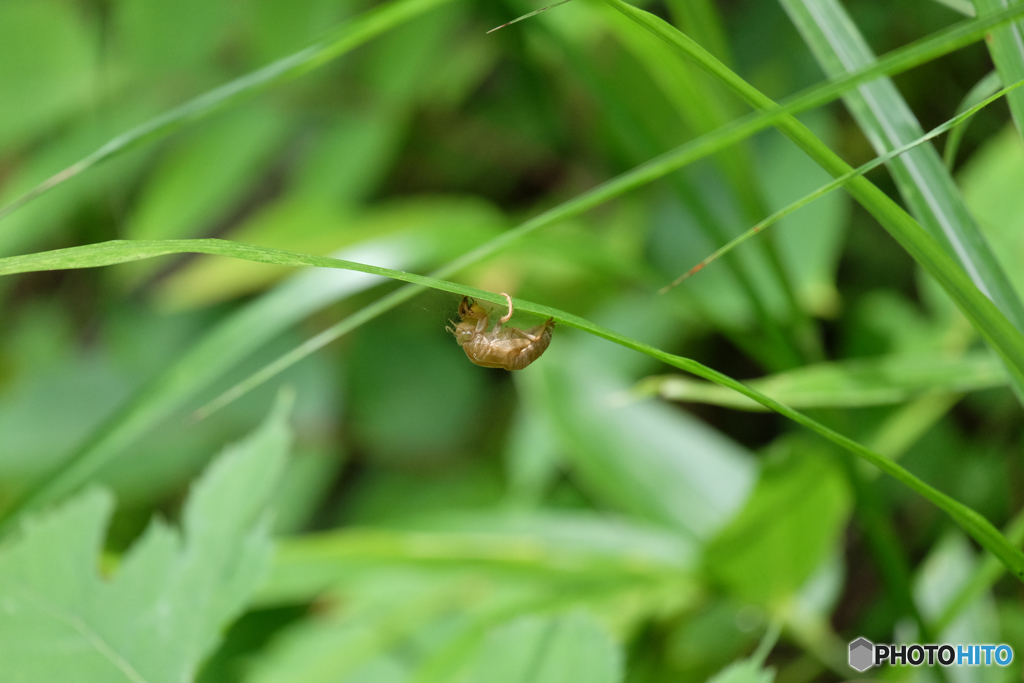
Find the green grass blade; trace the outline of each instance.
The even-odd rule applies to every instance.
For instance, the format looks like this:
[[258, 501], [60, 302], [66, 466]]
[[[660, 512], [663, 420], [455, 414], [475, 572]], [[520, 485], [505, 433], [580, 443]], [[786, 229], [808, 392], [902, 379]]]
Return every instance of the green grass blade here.
[[[965, 22], [896, 51], [863, 70], [809, 89], [773, 109], [754, 113], [675, 149], [541, 214], [470, 252], [431, 274], [438, 278], [446, 278], [497, 253], [514, 242], [538, 230], [583, 213], [607, 201], [669, 174], [689, 164], [709, 156], [774, 124], [784, 117], [828, 102], [847, 90], [882, 74], [891, 75], [952, 51], [982, 37], [989, 27], [1024, 13], [1020, 7], [987, 18]], [[404, 288], [330, 327], [238, 385], [203, 410], [204, 414], [229, 402], [291, 365], [342, 336], [358, 326], [415, 295], [417, 290]]]
[[297, 78], [329, 62], [397, 26], [450, 0], [396, 0], [388, 4], [377, 7], [346, 23], [327, 39], [227, 83], [140, 125], [112, 139], [95, 151], [44, 181], [0, 210], [0, 220], [51, 189], [106, 160], [143, 144], [165, 137], [181, 127], [201, 119], [273, 85]]
[[[988, 27], [1007, 18], [993, 16], [981, 21], [967, 22], [896, 52], [861, 72], [811, 89], [775, 111], [751, 114], [746, 118], [692, 142], [606, 183], [529, 221], [472, 251], [435, 272], [434, 276], [441, 278], [447, 277], [498, 252], [515, 241], [539, 229], [580, 214], [604, 202], [722, 149], [770, 125], [779, 117], [811, 107], [828, 100], [836, 94], [882, 72], [889, 73], [908, 68], [981, 37]], [[416, 288], [403, 288], [329, 328], [235, 387], [204, 410], [206, 414], [236, 397], [367, 321], [415, 295]]]
[[963, 398], [963, 394], [951, 393], [927, 394], [915, 399], [895, 410], [882, 422], [867, 441], [869, 447], [893, 459], [899, 459], [930, 430]]
[[[896, 463], [787, 406], [740, 382], [693, 360], [665, 352], [568, 313], [528, 301], [514, 300], [516, 308], [543, 317], [552, 317], [559, 323], [605, 339], [737, 392], [815, 432], [888, 474], [927, 499], [945, 512], [981, 545], [998, 558], [1019, 579], [1024, 580], [1024, 556], [987, 520], [976, 512], [930, 486]], [[502, 295], [434, 278], [348, 261], [254, 246], [215, 239], [129, 242], [117, 241], [23, 256], [0, 259], [0, 275], [17, 273], [105, 266], [164, 255], [183, 253], [204, 253], [278, 265], [338, 268], [382, 276], [498, 304], [505, 302]], [[78, 461], [71, 461], [44, 485], [31, 499], [5, 511], [0, 523], [7, 524], [19, 513], [50, 498], [52, 490], [67, 491], [77, 489], [88, 481], [89, 474]]]
[[[917, 222], [882, 191], [863, 177], [856, 177], [846, 185], [850, 194], [870, 212], [900, 244], [946, 291], [987, 342], [1004, 360], [1015, 384], [1024, 387], [1024, 337], [984, 293], [980, 291], [952, 257]], [[730, 70], [700, 46], [659, 18], [619, 0], [605, 0], [693, 60], [712, 75], [720, 79], [758, 109], [769, 110], [777, 106], [773, 101]], [[789, 115], [778, 120], [777, 127], [835, 178], [849, 173], [854, 170], [793, 116]]]
[[682, 30], [692, 35], [706, 48], [724, 62], [728, 64], [732, 62], [732, 53], [718, 9], [711, 0], [668, 0], [666, 4], [675, 24], [680, 26]]
[[[447, 0], [401, 0], [374, 10], [361, 18], [361, 23], [341, 28], [341, 35], [322, 52], [314, 46], [209, 92], [187, 103], [111, 140], [95, 152], [60, 172], [0, 210], [0, 219], [64, 181], [129, 148], [161, 137], [186, 124], [266, 86], [313, 69], [382, 32]], [[718, 133], [716, 146], [701, 155], [713, 154], [775, 123], [778, 118], [826, 104], [850, 89], [879, 76], [897, 74], [959, 49], [984, 37], [987, 31], [1024, 15], [1024, 6], [1018, 5], [975, 19], [962, 22], [893, 52], [869, 67], [811, 88], [787, 100], [775, 111], [751, 115]], [[685, 156], [693, 151], [685, 145], [645, 166], [634, 187], [666, 174], [693, 161]], [[711, 143], [711, 136], [705, 136], [704, 142]]]
[[[960, 114], [971, 109], [978, 103], [986, 99], [998, 91], [1003, 84], [997, 71], [992, 71], [979, 81], [968, 93], [959, 105], [956, 114]], [[955, 126], [951, 131], [946, 141], [943, 154], [943, 160], [948, 170], [953, 171], [959, 146], [971, 119], [967, 118]]]
[[[646, 124], [630, 108], [623, 105], [584, 52], [556, 32], [542, 26], [535, 30], [562, 50], [581, 82], [593, 93], [609, 123], [609, 127], [621, 137], [624, 146], [636, 150], [633, 154], [646, 159], [657, 155], [662, 147]], [[743, 291], [766, 337], [765, 356], [772, 359], [769, 365], [773, 370], [802, 364], [797, 341], [788, 337], [776, 317], [771, 313], [763, 292], [756, 285], [748, 271], [738, 259], [728, 259], [725, 264], [736, 283]], [[708, 203], [707, 198], [696, 192], [681, 174], [671, 174], [665, 179], [680, 201], [697, 218], [696, 223], [712, 244], [723, 245], [729, 241], [729, 234], [721, 219]], [[742, 146], [732, 146], [716, 156], [723, 169], [745, 167], [745, 155], [734, 156], [742, 151]], [[690, 121], [690, 125], [698, 130], [712, 130], [726, 121], [711, 122], [713, 116], [706, 111], [715, 108], [689, 105], [688, 110], [703, 112], [700, 122]], [[705, 102], [707, 93], [694, 85], [693, 89], [680, 99]], [[754, 196], [752, 180], [746, 192], [737, 183], [734, 197]], [[787, 279], [780, 271], [775, 271], [781, 290], [791, 291]], [[795, 304], [791, 309], [791, 317], [798, 319], [806, 316]], [[772, 263], [770, 255], [766, 253], [764, 258]], [[734, 153], [730, 158], [722, 158], [727, 153]], [[630, 23], [628, 28], [636, 30]]]
[[[1024, 79], [1005, 88], [998, 89], [994, 92], [987, 93], [984, 98], [977, 101], [948, 121], [916, 139], [881, 155], [870, 161], [838, 177], [810, 193], [775, 212], [707, 257], [664, 288], [658, 292], [664, 293], [678, 285], [733, 249], [782, 219], [815, 200], [844, 185], [853, 178], [858, 177], [918, 146], [937, 137], [947, 131], [960, 131], [977, 112], [1010, 92], [1024, 86]], [[982, 90], [978, 89], [979, 99]]]
[[487, 31], [488, 34], [492, 33], [506, 27], [530, 18], [555, 7], [565, 4], [571, 0], [560, 0], [560, 1], [541, 8], [520, 16], [519, 17]]
[[[1019, 20], [998, 27], [994, 27], [986, 41], [996, 69], [1004, 83], [1013, 82], [1024, 78], [1024, 21]], [[984, 17], [1011, 7], [1024, 5], [1020, 0], [972, 0], [979, 16]], [[1008, 98], [1011, 113], [1020, 133], [1024, 137], [1024, 92], [1020, 92]]]
[[[534, 231], [566, 218], [578, 215], [600, 203], [722, 149], [729, 139], [741, 139], [791, 111], [800, 111], [805, 104], [818, 96], [819, 88], [831, 88], [833, 83], [812, 89], [775, 111], [753, 115], [681, 147], [598, 187], [533, 219], [433, 273], [433, 277], [444, 278], [495, 253], [512, 242]], [[367, 321], [415, 295], [416, 290], [402, 289], [376, 302], [370, 307], [339, 322], [273, 362], [234, 387], [201, 410], [199, 415], [207, 415], [229, 403], [308, 355], [322, 348]], [[832, 183], [800, 201], [806, 203], [857, 176], [857, 171], [851, 169]], [[892, 55], [856, 74], [847, 75], [856, 83], [868, 79], [877, 67], [903, 57]], [[945, 128], [941, 125], [931, 134], [892, 152], [894, 156], [941, 133]], [[919, 56], [929, 53], [934, 47], [923, 44], [906, 48], [906, 53]], [[799, 201], [765, 220], [766, 225], [799, 208]], [[862, 166], [862, 173], [883, 162], [886, 156]], [[748, 235], [737, 238], [736, 242], [746, 239], [758, 230], [756, 226]], [[995, 99], [976, 105], [975, 112]], [[736, 244], [730, 244], [719, 251], [726, 251]]]
[[[910, 211], [951, 256], [956, 258], [978, 288], [987, 294], [1008, 319], [1020, 330], [1024, 330], [1024, 306], [961, 197], [955, 184], [934, 146], [917, 147], [890, 161], [887, 165]], [[841, 5], [835, 0], [781, 0], [782, 4], [827, 75], [836, 76], [872, 63], [875, 56]], [[890, 79], [878, 79], [847, 93], [844, 101], [857, 123], [880, 155], [922, 136], [923, 129]], [[1004, 82], [1011, 83], [1024, 79], [1023, 72]]]
[[[481, 261], [537, 230], [585, 212], [609, 200], [703, 158], [770, 126], [787, 115], [828, 102], [846, 90], [881, 74], [892, 74], [905, 70], [980, 39], [987, 29], [1024, 13], [1024, 7], [1016, 7], [985, 18], [965, 22], [894, 52], [870, 67], [837, 80], [814, 87], [791, 99], [784, 105], [765, 112], [756, 112], [717, 131], [680, 147], [548, 211], [482, 245], [435, 272], [434, 277], [444, 278]], [[264, 379], [329, 343], [366, 321], [415, 295], [417, 288], [403, 288], [333, 326], [276, 362], [260, 376]], [[49, 255], [18, 256], [0, 262], [0, 269], [8, 273], [47, 269], [45, 262]], [[34, 492], [31, 499], [21, 501], [20, 506], [34, 505], [52, 495], [53, 483]], [[79, 476], [84, 482], [98, 465], [97, 461], [87, 460]], [[81, 267], [85, 267], [89, 259], [95, 260], [101, 255], [80, 253], [73, 258], [82, 258]], [[157, 248], [151, 255], [171, 252]], [[138, 254], [132, 258], [148, 258], [147, 254]], [[101, 251], [110, 246], [97, 245]], [[250, 387], [259, 382], [248, 381]], [[103, 265], [97, 261], [91, 265]]]
[[[926, 393], [956, 393], [1006, 386], [1008, 379], [998, 359], [985, 351], [958, 358], [940, 356], [896, 356], [825, 363], [804, 367], [746, 382], [749, 386], [793, 408], [846, 408], [897, 404]], [[666, 399], [710, 404], [745, 410], [765, 411], [764, 406], [716, 385], [677, 376], [660, 376], [646, 379], [637, 384], [635, 392], [640, 396], [656, 394]]]
[[[692, 74], [674, 67], [671, 48], [658, 41], [650, 41], [649, 35], [609, 7], [600, 6], [605, 16], [604, 21], [620, 42], [643, 66], [686, 126], [697, 136], [710, 132], [726, 124], [738, 114], [733, 112], [736, 103], [723, 101], [723, 93], [699, 73]], [[765, 294], [757, 289], [738, 259], [729, 265], [730, 271], [750, 300], [764, 331], [784, 349], [787, 343], [802, 353], [804, 361], [815, 362], [823, 358], [820, 336], [798, 300], [794, 287], [773, 241], [762, 241], [758, 246], [770, 274], [783, 296], [788, 309], [786, 316], [791, 321], [788, 340], [779, 333], [777, 322], [771, 317], [763, 300]], [[732, 188], [732, 201], [743, 208], [750, 221], [766, 214], [759, 187], [752, 171], [755, 165], [747, 146], [739, 144], [728, 147], [714, 157], [727, 185]], [[697, 204], [697, 223], [714, 244], [723, 245], [729, 241], [728, 232], [714, 212], [703, 208], [704, 198], [695, 193], [684, 178], [672, 174], [668, 180], [681, 196], [693, 196], [688, 205]], [[647, 158], [656, 155], [660, 147], [639, 121], [623, 122], [641, 148], [649, 150]], [[589, 59], [576, 57], [573, 61], [576, 72], [594, 71]], [[629, 109], [605, 97], [604, 111], [622, 109], [624, 119], [631, 115]], [[787, 359], [786, 366], [800, 365], [801, 357]], [[787, 355], [796, 356], [791, 349]]]

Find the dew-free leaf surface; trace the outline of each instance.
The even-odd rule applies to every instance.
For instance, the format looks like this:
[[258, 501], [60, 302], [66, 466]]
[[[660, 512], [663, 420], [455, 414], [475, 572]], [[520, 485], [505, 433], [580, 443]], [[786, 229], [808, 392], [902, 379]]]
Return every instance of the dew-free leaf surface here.
[[99, 573], [99, 555], [113, 506], [111, 495], [99, 490], [89, 490], [56, 508], [28, 519], [0, 550], [0, 657], [5, 682], [28, 683], [43, 681], [174, 683], [192, 679], [203, 658], [217, 645], [223, 628], [241, 612], [265, 574], [272, 550], [265, 509], [287, 455], [290, 438], [283, 401], [263, 426], [243, 441], [228, 447], [193, 488], [183, 510], [181, 531], [155, 520], [107, 579]]

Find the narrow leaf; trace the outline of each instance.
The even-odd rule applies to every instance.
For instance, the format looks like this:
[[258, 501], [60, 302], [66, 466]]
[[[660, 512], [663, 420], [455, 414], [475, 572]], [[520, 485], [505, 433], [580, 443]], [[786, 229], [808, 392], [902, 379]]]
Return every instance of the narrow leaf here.
[[[900, 356], [853, 360], [808, 366], [747, 382], [749, 386], [793, 408], [859, 407], [902, 403], [925, 393], [959, 393], [1006, 386], [1008, 379], [1000, 361], [988, 353], [974, 353], [960, 358], [911, 356]], [[711, 404], [745, 410], [765, 411], [764, 406], [716, 385], [677, 376], [651, 377], [639, 383], [635, 390], [639, 395], [656, 394], [666, 399]]]
[[[671, 354], [594, 324], [580, 317], [545, 306], [518, 299], [513, 301], [516, 309], [556, 320], [560, 324], [576, 328], [642, 353], [673, 366], [736, 391], [808, 428], [880, 469], [921, 495], [943, 510], [972, 537], [1001, 560], [1017, 578], [1024, 580], [1024, 554], [1007, 541], [989, 521], [973, 510], [933, 488], [894, 462], [791, 408], [727, 376], [693, 360]], [[209, 253], [283, 265], [304, 265], [348, 269], [387, 277], [499, 304], [506, 302], [502, 295], [438, 279], [320, 256], [305, 255], [212, 239], [131, 243], [116, 241], [0, 260], [0, 275], [48, 268], [93, 267], [172, 253]], [[72, 472], [63, 485], [75, 488], [87, 481], [89, 476]], [[7, 510], [7, 520], [13, 514]]]
[[[1015, 384], [1024, 387], [1024, 337], [984, 293], [977, 288], [952, 257], [908, 214], [881, 190], [865, 178], [861, 177], [849, 181], [847, 189], [946, 291], [979, 332], [1005, 361]], [[626, 15], [677, 49], [684, 55], [721, 80], [758, 109], [770, 109], [777, 106], [773, 101], [730, 70], [700, 46], [659, 18], [619, 0], [606, 0]], [[777, 121], [778, 128], [836, 178], [854, 171], [851, 167], [817, 138], [809, 129], [791, 115]]]
[[[532, 219], [467, 253], [432, 273], [434, 278], [447, 278], [465, 268], [484, 260], [533, 232], [581, 214], [607, 201], [669, 174], [689, 164], [714, 154], [776, 123], [784, 117], [828, 102], [849, 89], [880, 75], [892, 75], [957, 49], [982, 36], [987, 28], [1024, 14], [1024, 6], [1018, 6], [982, 19], [967, 21], [895, 51], [867, 68], [810, 89], [764, 111], [754, 113], [690, 142], [598, 186]], [[280, 357], [221, 396], [200, 412], [205, 415], [229, 403], [307, 356], [328, 345], [354, 329], [415, 296], [420, 291], [412, 286], [398, 290], [339, 322]], [[846, 173], [856, 174], [846, 166]]]
[[457, 516], [427, 522], [422, 529], [354, 529], [328, 532], [281, 540], [275, 557], [273, 572], [258, 596], [261, 605], [312, 600], [355, 567], [409, 567], [481, 570], [578, 584], [589, 581], [639, 583], [685, 577], [695, 569], [696, 549], [677, 534], [651, 526], [582, 514], [553, 513], [506, 516], [473, 514], [473, 518]]
[[806, 195], [773, 213], [742, 234], [731, 240], [668, 285], [662, 288], [659, 293], [667, 292], [749, 239], [815, 200], [847, 184], [851, 179], [862, 176], [871, 170], [926, 142], [935, 138], [947, 131], [953, 131], [950, 135], [950, 142], [955, 150], [956, 143], [953, 139], [953, 135], [962, 131], [971, 118], [979, 111], [1008, 93], [1024, 86], [1024, 79], [1005, 88], [999, 89], [996, 81], [996, 91], [988, 92], [976, 86], [978, 101], [972, 101], [969, 107], [961, 111], [953, 118], [914, 140], [887, 152], [838, 177]]
[[[986, 41], [989, 51], [1000, 77], [1004, 83], [1010, 83], [1024, 78], [1024, 21], [1018, 20], [992, 29]], [[1020, 0], [972, 0], [979, 17], [985, 17], [1008, 8], [1024, 6]], [[1024, 137], [1024, 92], [1018, 92], [1007, 99], [1019, 133]]]
[[[1002, 84], [998, 72], [992, 71], [984, 77], [967, 93], [956, 110], [958, 115], [973, 109], [976, 104], [986, 99], [999, 90]], [[959, 123], [951, 131], [946, 141], [943, 154], [943, 159], [948, 170], [952, 171], [955, 165], [956, 157], [962, 138], [972, 118], [968, 118]]]
[[[1001, 312], [1020, 330], [1024, 330], [1024, 307], [982, 233], [972, 217], [935, 148], [930, 145], [921, 145], [886, 163], [903, 198], [918, 221], [968, 273], [976, 286], [993, 300]], [[780, 0], [827, 75], [832, 77], [856, 70], [874, 62], [875, 56], [841, 5], [835, 0]], [[923, 129], [890, 79], [878, 79], [849, 92], [843, 98], [847, 106], [878, 154], [884, 154], [923, 136]], [[1006, 80], [1008, 84], [1024, 79], [1023, 73]], [[1008, 93], [1009, 100], [1018, 93]]]
[[383, 33], [449, 0], [394, 0], [394, 2], [374, 8], [344, 25], [330, 38], [227, 83], [134, 128], [112, 139], [92, 153], [44, 181], [0, 210], [0, 220], [49, 190], [108, 159], [145, 143], [165, 137], [180, 127], [203, 118], [273, 85], [299, 77], [331, 61]]

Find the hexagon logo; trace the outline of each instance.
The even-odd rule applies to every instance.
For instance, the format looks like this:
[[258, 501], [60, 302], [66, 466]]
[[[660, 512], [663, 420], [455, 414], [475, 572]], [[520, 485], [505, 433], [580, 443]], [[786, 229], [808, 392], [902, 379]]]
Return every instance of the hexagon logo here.
[[873, 643], [862, 637], [861, 637], [849, 643], [849, 657], [848, 661], [850, 666], [859, 672], [863, 672], [873, 666], [873, 653], [874, 647]]

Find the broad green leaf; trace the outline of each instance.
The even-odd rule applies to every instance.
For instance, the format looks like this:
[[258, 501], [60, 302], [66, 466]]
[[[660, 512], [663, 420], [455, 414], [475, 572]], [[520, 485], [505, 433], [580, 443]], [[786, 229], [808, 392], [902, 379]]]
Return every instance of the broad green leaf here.
[[576, 611], [567, 614], [549, 617], [537, 616], [524, 617], [496, 629], [485, 638], [468, 673], [458, 679], [458, 683], [618, 683], [623, 680], [623, 656], [619, 648], [596, 620], [586, 612]]
[[[911, 212], [936, 241], [959, 262], [976, 286], [993, 300], [1001, 312], [1020, 330], [1024, 330], [1024, 307], [983, 234], [975, 223], [935, 148], [930, 145], [922, 145], [890, 161], [888, 166]], [[835, 0], [780, 0], [826, 73], [832, 78], [858, 69], [875, 62], [875, 56], [839, 2]], [[924, 131], [891, 80], [879, 79], [846, 94], [843, 100], [878, 154], [883, 154], [920, 137]], [[1005, 83], [1013, 83], [1024, 77], [1023, 72], [1014, 77], [1007, 73]], [[1018, 92], [1007, 94], [1008, 98], [1020, 96]]]
[[[486, 420], [487, 378], [468, 363], [458, 347], [453, 351], [451, 338], [443, 330], [445, 318], [435, 312], [411, 311], [399, 320], [391, 320], [389, 325], [370, 323], [353, 340], [346, 359], [347, 375], [346, 386], [352, 420], [352, 437], [370, 461], [427, 467], [453, 457], [456, 453], [480, 453], [479, 432], [473, 426]], [[410, 479], [411, 489], [405, 497], [397, 490], [381, 499], [381, 507], [394, 515], [410, 511], [420, 496], [432, 498], [443, 504], [444, 496], [433, 496], [430, 490], [415, 491], [423, 486]], [[486, 473], [479, 468], [465, 468], [469, 500], [490, 501], [489, 491], [497, 492], [498, 486], [486, 486]], [[460, 488], [457, 481], [451, 481], [455, 488]]]
[[762, 663], [749, 659], [745, 659], [731, 664], [710, 679], [707, 683], [772, 683], [775, 679], [775, 670], [763, 667]]
[[338, 447], [332, 447], [330, 452], [325, 449], [299, 449], [290, 460], [282, 476], [282, 481], [273, 501], [274, 519], [273, 531], [277, 534], [294, 533], [304, 528], [330, 494], [330, 489], [346, 459], [344, 452], [338, 454]]
[[1024, 293], [1024, 269], [1020, 268], [1021, 259], [1024, 254], [1024, 197], [1017, 189], [1024, 180], [1024, 143], [1012, 128], [1008, 127], [994, 137], [972, 156], [961, 175], [966, 200], [986, 232], [1018, 291]]
[[87, 105], [92, 90], [93, 70], [98, 49], [87, 25], [73, 6], [54, 0], [8, 0], [0, 4], [0, 43], [3, 47], [3, 56], [0, 60], [0, 152], [6, 152], [13, 147], [41, 134], [67, 116]]
[[851, 498], [842, 472], [828, 454], [800, 439], [779, 445], [763, 469], [757, 485], [743, 510], [709, 545], [706, 551], [706, 570], [739, 598], [768, 606], [789, 597], [806, 582], [838, 544], [851, 507]]
[[361, 8], [361, 3], [348, 3], [341, 5], [330, 0], [308, 0], [298, 3], [293, 0], [253, 0], [249, 5], [249, 49], [252, 54], [250, 58], [260, 63], [266, 63], [300, 49], [328, 31], [347, 15]]
[[223, 41], [234, 14], [229, 6], [197, 0], [179, 0], [171, 3], [119, 2], [112, 6], [110, 19], [119, 54], [140, 82], [152, 82], [172, 72], [197, 72], [210, 62]]
[[202, 236], [240, 200], [268, 165], [283, 139], [287, 124], [281, 115], [267, 108], [248, 105], [193, 129], [172, 146], [160, 161], [145, 185], [126, 224], [126, 236], [135, 239], [161, 239]]
[[557, 478], [565, 463], [552, 423], [525, 399], [524, 392], [519, 391], [520, 402], [512, 419], [510, 431], [503, 455], [505, 466], [509, 501], [513, 506], [532, 507], [538, 505]]
[[[725, 524], [745, 501], [756, 475], [756, 464], [751, 454], [722, 434], [694, 418], [653, 400], [626, 404], [618, 398], [629, 383], [614, 367], [613, 350], [604, 345], [587, 345], [584, 339], [565, 334], [546, 352], [544, 364], [520, 375], [524, 398], [549, 421], [571, 465], [587, 489], [602, 500], [636, 516], [683, 530], [693, 538], [706, 539]], [[634, 317], [633, 332], [641, 333]]]
[[[1018, 20], [993, 29], [985, 42], [1001, 79], [1005, 84], [1024, 79], [1024, 21]], [[1024, 92], [1016, 92], [1007, 96], [1010, 110], [1020, 135], [1024, 137]], [[987, 16], [1008, 6], [1020, 5], [1020, 0], [973, 0], [973, 6], [979, 16]]]
[[[28, 306], [20, 311], [19, 322], [0, 350], [0, 366], [17, 369], [0, 387], [0, 454], [0, 485], [5, 501], [43, 480], [97, 432], [122, 412], [125, 405], [143, 391], [148, 382], [167, 369], [168, 360], [183, 356], [211, 324], [208, 314], [165, 316], [131, 305], [116, 307], [98, 321], [97, 334], [87, 349], [79, 347], [72, 326], [53, 324], [64, 317], [58, 299]], [[112, 490], [122, 508], [138, 512], [140, 526], [145, 520], [143, 513], [155, 502], [177, 497], [183, 486], [198, 473], [226, 438], [237, 438], [251, 427], [253, 418], [273, 396], [276, 388], [270, 385], [216, 420], [196, 422], [180, 411], [155, 425], [118, 458], [101, 466], [93, 480]], [[333, 382], [335, 359], [322, 356], [289, 372], [282, 382], [293, 386], [301, 397], [296, 406], [296, 417], [304, 424], [330, 425], [340, 414]], [[256, 354], [266, 359], [301, 339], [292, 331]]]
[[324, 127], [297, 166], [291, 182], [291, 192], [305, 199], [313, 198], [349, 206], [357, 204], [373, 191], [386, 173], [400, 148], [401, 137], [405, 131], [404, 112], [395, 113], [377, 110], [363, 113], [344, 113]]
[[[60, 455], [71, 450], [102, 420], [108, 418], [131, 391], [131, 379], [106, 358], [62, 352], [49, 353], [47, 368], [39, 369], [24, 367], [5, 384], [0, 402], [0, 432], [3, 436], [2, 460], [0, 464], [0, 478], [7, 484], [37, 477], [48, 467], [52, 467]], [[29, 327], [23, 320], [22, 327]]]
[[[918, 568], [914, 583], [914, 597], [922, 613], [930, 620], [935, 621], [958, 595], [960, 589], [968, 583], [979, 562], [969, 542], [961, 534], [953, 532], [946, 535], [933, 545], [928, 555]], [[956, 617], [945, 623], [942, 632], [936, 634], [940, 642], [973, 643], [1001, 642], [995, 602], [989, 593], [974, 595], [970, 603], [962, 606]], [[962, 667], [966, 674], [956, 680], [971, 683], [992, 683], [1001, 680], [999, 673], [988, 667]]]
[[124, 681], [177, 683], [192, 679], [201, 661], [217, 645], [222, 628], [242, 611], [251, 593], [263, 579], [272, 552], [264, 511], [287, 455], [291, 435], [285, 423], [287, 402], [283, 402], [261, 428], [245, 440], [226, 449], [194, 487], [183, 511], [181, 533], [157, 520], [123, 558], [110, 579], [99, 576], [98, 567], [105, 526], [114, 504], [109, 494], [93, 489], [54, 509], [27, 520], [0, 548], [0, 591], [4, 596], [4, 608], [0, 613], [0, 653], [5, 679], [13, 682], [72, 680], [84, 682]]
[[[961, 582], [958, 590], [955, 596], [945, 598], [945, 606], [934, 622], [936, 631], [941, 633], [946, 627], [958, 618], [960, 614], [991, 588], [1004, 573], [1004, 567], [992, 556], [987, 554], [976, 567], [969, 580]], [[1024, 542], [1024, 513], [1018, 512], [1007, 526], [1004, 533], [1011, 543], [1019, 545]]]
[[[820, 198], [783, 219], [774, 233], [766, 239], [775, 240], [781, 258], [793, 282], [804, 308], [819, 317], [834, 317], [840, 307], [839, 295], [836, 290], [835, 281], [849, 210], [849, 198], [844, 194], [834, 193]], [[767, 138], [758, 151], [756, 165], [769, 209], [775, 211], [829, 180], [828, 174], [792, 144], [776, 135]], [[822, 116], [805, 116], [804, 120], [825, 140], [834, 138], [834, 124]]]
[[[1002, 365], [991, 353], [978, 352], [959, 357], [933, 355], [899, 355], [868, 359], [857, 359], [809, 366], [746, 382], [749, 386], [787, 405], [798, 408], [853, 407], [902, 403], [925, 393], [974, 391], [1007, 385], [1007, 377]], [[680, 376], [651, 377], [638, 384], [635, 391], [641, 395], [655, 393], [667, 399], [711, 404], [746, 410], [764, 411], [763, 406], [716, 385]]]
[[[451, 449], [444, 449], [434, 428], [424, 420], [416, 420], [411, 430], [401, 430], [393, 439], [376, 433], [374, 441], [367, 441], [365, 429], [357, 443], [370, 455], [358, 489], [345, 499], [337, 515], [337, 523], [356, 526], [393, 526], [418, 517], [465, 511], [484, 512], [501, 503], [502, 483], [499, 469], [494, 462], [480, 457], [479, 443], [464, 438]], [[443, 415], [449, 438], [457, 428], [467, 431], [464, 424], [454, 420], [466, 406], [464, 399], [466, 387], [481, 393], [480, 377], [469, 380], [464, 375], [455, 391], [454, 410]], [[394, 445], [413, 440], [418, 432], [430, 439], [421, 453], [414, 442], [404, 450], [395, 452]], [[377, 430], [386, 425], [395, 426], [395, 414], [408, 414], [385, 412], [387, 418], [378, 417], [373, 428]], [[403, 391], [404, 385], [392, 385], [393, 377], [389, 379], [389, 391]], [[450, 354], [446, 360], [446, 368], [456, 367], [450, 360], [458, 355]], [[405, 409], [421, 407], [415, 402], [400, 404]], [[472, 412], [466, 414], [471, 423], [479, 421], [472, 419], [480, 413]], [[438, 396], [439, 401], [452, 397], [452, 391]], [[439, 412], [432, 405], [429, 414], [436, 418]], [[366, 415], [354, 412], [359, 418]]]

